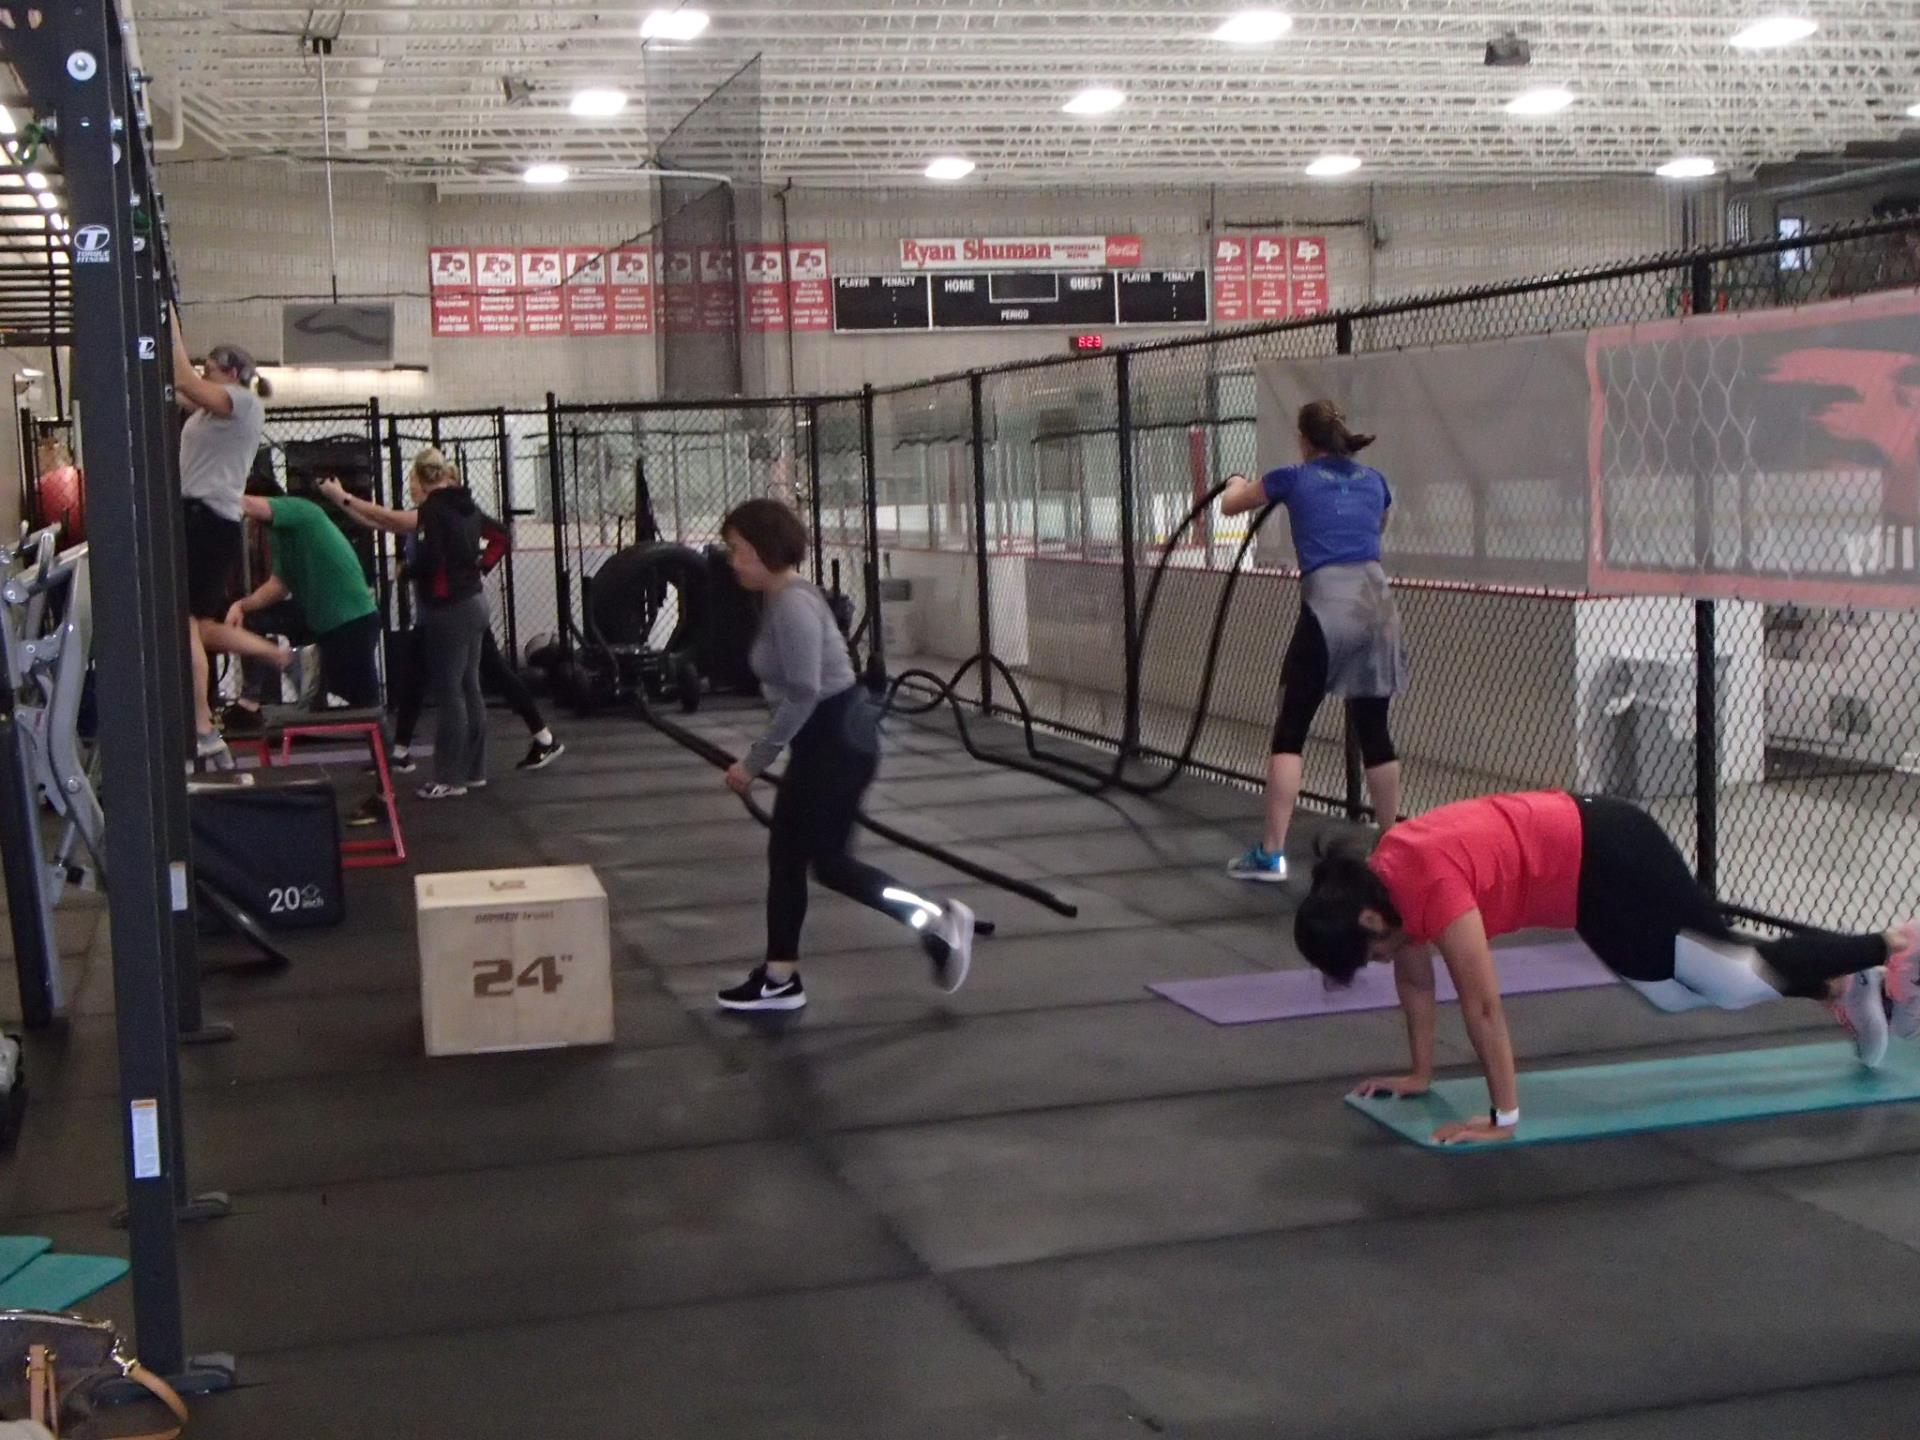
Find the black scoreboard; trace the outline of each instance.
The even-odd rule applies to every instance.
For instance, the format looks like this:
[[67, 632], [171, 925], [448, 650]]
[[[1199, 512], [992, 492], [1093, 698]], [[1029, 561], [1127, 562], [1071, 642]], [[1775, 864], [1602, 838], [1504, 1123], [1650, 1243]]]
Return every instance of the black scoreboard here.
[[834, 325], [840, 332], [867, 332], [1046, 327], [1086, 328], [1125, 325], [1198, 324], [1209, 319], [1205, 271], [1104, 270], [1080, 272], [1032, 271], [942, 272], [921, 275], [843, 276], [834, 279]]

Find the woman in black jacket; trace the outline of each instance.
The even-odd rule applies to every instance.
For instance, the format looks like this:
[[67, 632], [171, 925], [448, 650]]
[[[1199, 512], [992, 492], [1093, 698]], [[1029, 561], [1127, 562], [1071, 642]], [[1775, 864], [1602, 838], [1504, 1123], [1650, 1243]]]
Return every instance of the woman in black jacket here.
[[483, 515], [451, 465], [437, 449], [428, 448], [416, 456], [408, 478], [413, 511], [397, 511], [351, 495], [335, 480], [324, 483], [321, 490], [351, 518], [371, 527], [415, 536], [416, 544], [410, 570], [420, 608], [419, 626], [436, 713], [434, 781], [416, 792], [424, 800], [452, 799], [486, 783], [486, 712], [480, 677], [482, 650], [490, 622], [481, 569]]

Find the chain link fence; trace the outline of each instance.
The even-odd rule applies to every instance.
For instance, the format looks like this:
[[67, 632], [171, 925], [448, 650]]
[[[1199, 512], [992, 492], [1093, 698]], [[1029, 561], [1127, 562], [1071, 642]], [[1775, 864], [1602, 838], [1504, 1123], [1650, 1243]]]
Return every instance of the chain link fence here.
[[[577, 625], [580, 581], [653, 525], [667, 539], [704, 546], [738, 500], [763, 493], [789, 499], [810, 519], [816, 579], [851, 599], [869, 670], [946, 674], [990, 656], [1016, 680], [1042, 725], [1152, 763], [1183, 759], [1214, 775], [1255, 786], [1264, 778], [1283, 655], [1302, 602], [1285, 516], [1225, 518], [1201, 501], [1230, 473], [1254, 474], [1295, 459], [1287, 382], [1351, 386], [1355, 418], [1412, 450], [1393, 465], [1394, 513], [1385, 548], [1411, 657], [1412, 683], [1393, 709], [1409, 814], [1470, 795], [1533, 786], [1607, 793], [1634, 799], [1656, 813], [1730, 910], [1758, 923], [1882, 925], [1906, 911], [1920, 838], [1920, 406], [1910, 308], [1888, 321], [1909, 328], [1841, 363], [1743, 337], [1796, 320], [1795, 306], [1857, 296], [1848, 319], [1868, 323], [1888, 293], [1920, 284], [1920, 220], [1887, 222], [856, 394], [689, 405], [551, 406], [543, 415], [396, 418], [408, 438], [448, 436], [464, 444], [517, 528], [516, 566], [500, 599], [523, 653], [531, 636]], [[1365, 798], [1338, 706], [1324, 706], [1304, 755], [1308, 802], [1357, 815]], [[1442, 378], [1493, 362], [1514, 366], [1515, 383], [1491, 402], [1418, 412], [1403, 373]], [[1759, 382], [1794, 384], [1808, 414], [1852, 459], [1796, 455]], [[1004, 679], [983, 663], [955, 689], [963, 700], [1005, 715], [1015, 709]], [[1578, 379], [1577, 414], [1538, 403], [1532, 383], [1556, 367]], [[1471, 458], [1449, 447], [1462, 435], [1487, 441]]]

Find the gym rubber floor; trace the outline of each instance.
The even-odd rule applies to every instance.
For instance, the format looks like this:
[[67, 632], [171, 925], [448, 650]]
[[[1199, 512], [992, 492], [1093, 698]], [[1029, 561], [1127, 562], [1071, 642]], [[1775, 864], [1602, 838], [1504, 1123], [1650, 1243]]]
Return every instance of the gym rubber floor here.
[[[1145, 992], [1147, 982], [1297, 964], [1285, 937], [1298, 890], [1229, 883], [1220, 862], [1248, 837], [1255, 796], [1190, 779], [1159, 800], [1094, 800], [970, 760], [944, 731], [896, 723], [873, 810], [918, 835], [1052, 888], [1082, 908], [1071, 922], [878, 843], [864, 852], [908, 879], [959, 895], [998, 923], [962, 993], [942, 998], [895, 927], [834, 897], [814, 902], [803, 1016], [749, 1021], [711, 1013], [709, 992], [739, 975], [761, 945], [762, 835], [705, 764], [634, 721], [571, 726], [567, 758], [535, 777], [505, 769], [484, 796], [406, 812], [419, 870], [591, 862], [613, 898], [619, 1041], [613, 1048], [430, 1061], [421, 1056], [409, 871], [353, 873], [346, 926], [293, 941], [289, 972], [209, 980], [209, 1009], [239, 1027], [236, 1043], [184, 1054], [195, 1187], [231, 1190], [235, 1214], [180, 1237], [193, 1344], [239, 1352], [244, 1389], [199, 1405], [194, 1437], [683, 1436], [794, 1440], [1331, 1437], [1906, 1437], [1920, 1414], [1920, 1106], [1894, 1106], [1502, 1153], [1440, 1156], [1399, 1141], [1340, 1102], [1353, 1079], [1403, 1064], [1401, 1025], [1390, 1012], [1219, 1029]], [[0, 1176], [7, 1230], [109, 1254], [125, 1243], [105, 1222], [120, 1190], [105, 933], [95, 936], [69, 1036], [32, 1044], [35, 1096], [21, 1145]], [[1517, 997], [1508, 1007], [1523, 1066], [1680, 1053], [1833, 1033], [1811, 1006], [1662, 1018], [1619, 991]], [[696, 727], [737, 750], [752, 717], [709, 711]], [[1457, 1016], [1440, 1027], [1443, 1063], [1468, 1060]], [[97, 1303], [125, 1318], [123, 1288]]]

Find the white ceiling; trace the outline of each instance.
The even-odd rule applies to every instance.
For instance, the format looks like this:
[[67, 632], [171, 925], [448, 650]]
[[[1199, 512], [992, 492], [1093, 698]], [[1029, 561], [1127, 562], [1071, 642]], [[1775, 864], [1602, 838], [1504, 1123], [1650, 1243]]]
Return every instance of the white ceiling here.
[[[1641, 172], [1679, 154], [1707, 155], [1735, 174], [1801, 153], [1916, 137], [1905, 108], [1920, 101], [1920, 0], [1534, 0], [1507, 9], [1481, 0], [1289, 0], [1293, 33], [1260, 49], [1217, 44], [1208, 33], [1235, 4], [1142, 0], [701, 0], [713, 23], [695, 44], [645, 56], [637, 22], [648, 0], [367, 0], [318, 10], [275, 0], [132, 0], [142, 57], [164, 105], [177, 90], [192, 134], [227, 154], [319, 154], [323, 134], [318, 66], [296, 38], [304, 26], [339, 32], [329, 74], [335, 146], [354, 160], [460, 189], [509, 181], [528, 160], [556, 159], [586, 170], [644, 165], [650, 124], [663, 131], [745, 61], [761, 56], [765, 177], [807, 184], [916, 184], [931, 155], [958, 152], [979, 162], [971, 183], [1035, 185], [1291, 181], [1316, 154], [1346, 150], [1366, 160], [1357, 177], [1441, 180]], [[1812, 39], [1772, 52], [1737, 52], [1726, 41], [1744, 20], [1785, 10], [1821, 23]], [[624, 85], [638, 102], [615, 122], [579, 122], [566, 111], [571, 90], [586, 83]], [[1522, 87], [1565, 83], [1578, 103], [1550, 120], [1516, 121], [1500, 107]], [[1126, 105], [1091, 121], [1058, 113], [1076, 89], [1097, 82], [1124, 90]], [[1530, 68], [1488, 69], [1484, 42], [1511, 26], [1533, 44]], [[532, 82], [532, 100], [509, 108], [500, 87], [509, 74]]]

